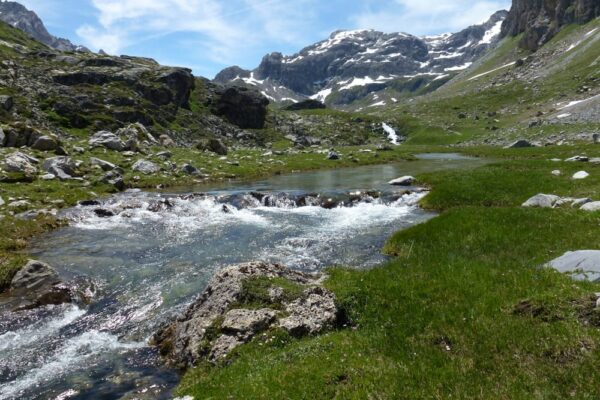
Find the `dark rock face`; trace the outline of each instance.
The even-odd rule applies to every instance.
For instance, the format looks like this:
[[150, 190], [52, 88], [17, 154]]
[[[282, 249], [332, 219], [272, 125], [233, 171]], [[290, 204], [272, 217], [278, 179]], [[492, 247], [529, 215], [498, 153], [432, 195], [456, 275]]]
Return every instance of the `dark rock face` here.
[[564, 25], [575, 23], [585, 23], [600, 16], [600, 2], [596, 0], [513, 0], [512, 7], [502, 27], [502, 36], [515, 36], [524, 32], [524, 36], [520, 43], [521, 47], [531, 50], [536, 50], [551, 39]]
[[215, 77], [215, 82], [225, 84], [233, 82], [255, 86], [275, 101], [295, 100], [300, 101], [310, 97], [335, 105], [347, 104], [373, 93], [409, 80], [423, 80], [412, 89], [417, 90], [438, 77], [452, 74], [466, 68], [495, 44], [499, 36], [501, 23], [507, 15], [507, 11], [498, 11], [484, 24], [472, 26], [456, 34], [422, 38], [403, 33], [385, 33], [369, 30], [334, 32], [328, 39], [305, 48], [295, 55], [285, 56], [280, 53], [272, 53], [265, 56], [259, 66], [251, 72], [237, 67], [231, 67], [224, 70]]
[[16, 2], [10, 1], [0, 2], [0, 20], [27, 33], [33, 38], [46, 45], [61, 51], [77, 51], [90, 52], [85, 47], [72, 44], [69, 40], [55, 37], [49, 34], [41, 19], [32, 11], [30, 11], [22, 5]]
[[287, 109], [285, 110], [292, 111], [306, 110], [317, 109], [325, 109], [326, 105], [321, 102], [317, 100], [314, 100], [310, 99], [297, 103], [293, 104], [285, 108]]
[[223, 88], [218, 94], [218, 98], [213, 106], [213, 111], [216, 115], [224, 117], [231, 123], [243, 129], [262, 129], [265, 123], [267, 112], [267, 107], [270, 101], [256, 91], [245, 87], [237, 86]]

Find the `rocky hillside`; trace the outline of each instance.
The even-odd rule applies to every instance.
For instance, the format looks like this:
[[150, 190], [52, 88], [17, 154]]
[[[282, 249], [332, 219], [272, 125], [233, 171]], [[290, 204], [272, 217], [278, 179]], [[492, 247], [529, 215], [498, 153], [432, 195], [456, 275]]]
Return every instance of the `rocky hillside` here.
[[[504, 11], [498, 11], [485, 24], [472, 26], [458, 33], [422, 38], [403, 33], [385, 33], [369, 30], [335, 32], [326, 40], [310, 46], [291, 56], [285, 56], [280, 53], [273, 53], [264, 57], [259, 67], [250, 72], [237, 67], [226, 68], [216, 76], [215, 81], [221, 83], [242, 82], [260, 89], [265, 96], [276, 102], [296, 102], [309, 97], [337, 106], [347, 105], [387, 88], [393, 88], [397, 93], [397, 97], [403, 97], [403, 93], [415, 94], [433, 90], [470, 66], [498, 41], [502, 23], [508, 14]], [[370, 106], [384, 106], [388, 102], [372, 97]]]
[[596, 0], [514, 0], [508, 16], [502, 27], [502, 36], [514, 36], [523, 33], [523, 37], [520, 42], [520, 46], [529, 50], [536, 50], [551, 39], [563, 26], [575, 23], [582, 24], [590, 21], [600, 15], [600, 2]]
[[50, 34], [42, 21], [35, 12], [29, 10], [19, 3], [11, 1], [0, 2], [0, 20], [27, 33], [36, 40], [52, 48], [63, 51], [86, 52], [90, 51], [83, 46], [75, 45], [66, 39], [56, 37]]

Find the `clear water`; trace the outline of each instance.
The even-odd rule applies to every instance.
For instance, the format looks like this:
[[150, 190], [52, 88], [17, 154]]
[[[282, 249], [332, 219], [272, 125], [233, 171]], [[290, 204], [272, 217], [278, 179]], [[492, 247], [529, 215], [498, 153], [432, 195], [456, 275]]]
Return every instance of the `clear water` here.
[[[0, 317], [0, 399], [110, 399], [129, 398], [168, 399], [179, 378], [178, 372], [162, 367], [155, 351], [147, 345], [148, 340], [161, 324], [179, 314], [203, 289], [214, 272], [223, 266], [253, 260], [275, 261], [302, 270], [315, 271], [334, 264], [366, 269], [387, 260], [379, 251], [393, 232], [433, 218], [433, 214], [422, 211], [416, 205], [422, 194], [399, 197], [395, 194], [399, 189], [386, 184], [395, 177], [454, 168], [472, 168], [485, 162], [453, 155], [427, 155], [425, 160], [388, 165], [314, 172], [275, 177], [252, 183], [229, 183], [191, 188], [174, 193], [127, 193], [107, 199], [101, 207], [115, 211], [114, 217], [100, 218], [92, 211], [97, 207], [75, 207], [64, 214], [72, 221], [70, 226], [39, 238], [32, 257], [51, 263], [66, 278], [86, 277], [94, 283], [94, 297], [89, 305], [67, 305], [16, 313], [3, 311]], [[329, 209], [316, 206], [298, 206], [289, 200], [313, 192], [327, 198], [347, 199], [349, 191], [379, 189], [383, 196]], [[173, 206], [158, 212], [149, 211], [147, 207], [167, 197]], [[249, 194], [252, 190], [270, 194], [270, 199], [260, 202]], [[205, 195], [186, 197], [180, 195], [200, 191]]]

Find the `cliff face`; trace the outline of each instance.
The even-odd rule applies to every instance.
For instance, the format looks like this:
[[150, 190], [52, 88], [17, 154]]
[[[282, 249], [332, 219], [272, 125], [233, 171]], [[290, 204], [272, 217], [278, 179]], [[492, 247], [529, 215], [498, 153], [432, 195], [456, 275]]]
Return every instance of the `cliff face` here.
[[551, 39], [564, 25], [575, 23], [585, 23], [600, 16], [600, 0], [513, 0], [512, 8], [502, 27], [502, 36], [515, 36], [524, 32], [524, 36], [520, 43], [521, 47], [531, 50], [536, 50]]

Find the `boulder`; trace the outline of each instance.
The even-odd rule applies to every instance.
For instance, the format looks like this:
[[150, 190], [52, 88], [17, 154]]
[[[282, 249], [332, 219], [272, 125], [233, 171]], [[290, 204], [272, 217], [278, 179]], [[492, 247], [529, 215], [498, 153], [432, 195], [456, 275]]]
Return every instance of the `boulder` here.
[[0, 107], [6, 111], [10, 111], [12, 108], [14, 103], [12, 97], [7, 95], [0, 95]]
[[228, 154], [228, 150], [227, 148], [220, 139], [212, 138], [210, 139], [206, 139], [199, 142], [196, 146], [199, 150], [204, 151], [208, 151], [224, 156]]
[[561, 171], [559, 170], [554, 170], [550, 173], [555, 176], [559, 176], [561, 175]]
[[581, 207], [580, 209], [584, 211], [593, 212], [600, 211], [600, 201], [597, 201], [593, 202], [588, 202]]
[[333, 325], [338, 311], [331, 307], [334, 300], [333, 294], [320, 287], [323, 276], [319, 274], [307, 274], [292, 270], [280, 265], [258, 262], [253, 262], [224, 268], [215, 274], [200, 298], [193, 303], [182, 316], [162, 328], [154, 337], [152, 342], [159, 347], [161, 354], [169, 364], [181, 367], [189, 367], [204, 359], [215, 361], [227, 356], [232, 349], [250, 340], [261, 331], [273, 325], [279, 326], [281, 322], [275, 321], [280, 314], [273, 309], [265, 308], [258, 310], [244, 309], [239, 306], [245, 289], [243, 285], [246, 280], [256, 278], [283, 278], [296, 285], [306, 286], [306, 290], [298, 297], [290, 300], [289, 304], [282, 304], [286, 311], [284, 318], [291, 318], [283, 324], [284, 328], [299, 334], [311, 332], [315, 333]]
[[3, 198], [1, 196], [0, 199], [0, 207], [3, 207], [5, 204], [5, 202]]
[[589, 161], [589, 157], [585, 156], [581, 156], [577, 155], [569, 158], [564, 161], [567, 162], [587, 162]]
[[59, 282], [58, 275], [56, 271], [49, 265], [39, 261], [30, 260], [25, 266], [21, 268], [13, 278], [11, 282], [11, 290], [30, 289], [36, 289], [48, 285], [53, 285]]
[[57, 150], [60, 146], [58, 141], [56, 138], [46, 135], [38, 137], [32, 145], [31, 148], [36, 150], [43, 151], [53, 151]]
[[140, 159], [132, 166], [132, 170], [138, 172], [140, 172], [146, 175], [154, 174], [160, 171], [160, 167], [155, 164], [151, 162], [146, 160]]
[[118, 130], [115, 134], [126, 139], [124, 140], [128, 140], [132, 138], [139, 142], [147, 141], [153, 144], [159, 144], [158, 140], [151, 134], [143, 124], [138, 122], [136, 123], [130, 124], [127, 126]]
[[107, 131], [99, 131], [94, 134], [89, 140], [89, 145], [92, 147], [105, 147], [111, 150], [117, 151], [121, 152], [126, 150], [126, 145], [118, 136], [111, 132]]
[[224, 117], [226, 120], [242, 129], [260, 129], [264, 128], [269, 100], [263, 96], [256, 90], [239, 86], [225, 88], [217, 93], [217, 99], [213, 105], [212, 110], [215, 115]]
[[520, 139], [509, 145], [504, 148], [525, 148], [536, 147], [536, 146], [527, 140], [521, 139]]
[[593, 202], [593, 200], [589, 198], [582, 198], [580, 199], [574, 199], [572, 202], [571, 206], [574, 208], [580, 208], [585, 205], [589, 203]]
[[327, 159], [330, 160], [340, 160], [341, 157], [340, 156], [337, 152], [333, 151], [330, 151], [328, 154]]
[[197, 175], [200, 173], [198, 169], [193, 166], [189, 164], [185, 164], [181, 167], [181, 171], [186, 174], [189, 175]]
[[176, 145], [174, 141], [171, 138], [171, 137], [165, 134], [159, 136], [160, 144], [164, 147], [173, 147]]
[[189, 107], [189, 98], [191, 93], [195, 86], [195, 80], [191, 70], [184, 68], [169, 68], [158, 76], [157, 81], [166, 85], [172, 91], [172, 102], [181, 107]]
[[572, 179], [576, 180], [580, 180], [585, 179], [591, 175], [587, 172], [585, 171], [577, 171], [572, 177]]
[[59, 156], [55, 157], [49, 158], [43, 162], [42, 168], [47, 172], [54, 175], [61, 180], [65, 180], [72, 179], [74, 175], [76, 175], [77, 164], [71, 158], [63, 156]]
[[0, 147], [4, 147], [6, 143], [6, 136], [1, 126], [0, 129]]
[[116, 165], [109, 162], [97, 158], [91, 157], [90, 160], [91, 165], [100, 167], [103, 171], [110, 171], [116, 169], [117, 167]]
[[390, 185], [401, 186], [411, 186], [416, 180], [417, 179], [411, 176], [404, 176], [393, 180], [389, 182]]
[[600, 281], [600, 251], [596, 250], [581, 250], [579, 251], [567, 252], [560, 257], [549, 262], [546, 266], [554, 269], [562, 273], [569, 274], [574, 280], [584, 280], [596, 282]]
[[539, 194], [534, 196], [526, 201], [526, 202], [522, 204], [522, 207], [535, 208], [551, 208], [555, 207], [556, 203], [561, 199], [559, 196], [544, 194]]
[[19, 152], [16, 152], [11, 154], [5, 158], [2, 165], [3, 169], [7, 172], [14, 172], [27, 174], [32, 175], [37, 173], [37, 169], [34, 164], [38, 164], [40, 162], [38, 160], [23, 153]]

